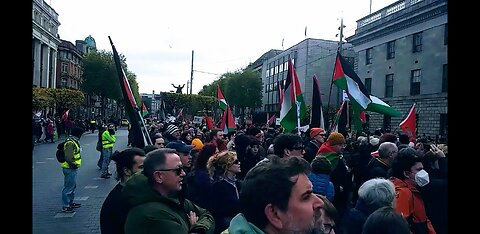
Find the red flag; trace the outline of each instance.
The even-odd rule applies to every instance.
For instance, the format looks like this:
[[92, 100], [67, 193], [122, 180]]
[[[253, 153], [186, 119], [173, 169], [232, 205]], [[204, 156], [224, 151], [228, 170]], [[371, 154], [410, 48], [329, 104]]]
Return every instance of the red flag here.
[[359, 118], [362, 123], [366, 123], [366, 116], [364, 111], [363, 111], [359, 114]]
[[228, 132], [232, 132], [235, 131], [236, 126], [235, 125], [235, 121], [229, 105], [228, 106], [227, 104], [226, 109], [223, 115], [222, 120], [220, 127], [220, 130], [221, 128], [226, 135]]
[[276, 119], [275, 113], [274, 115], [269, 118], [268, 123], [270, 124], [274, 124]]
[[183, 117], [183, 109], [182, 107], [176, 118], [179, 119], [181, 117]]
[[284, 95], [283, 85], [282, 84], [283, 82], [279, 80], [278, 83], [278, 87], [279, 103], [280, 109], [281, 107]]
[[405, 120], [402, 121], [399, 125], [399, 126], [402, 130], [408, 136], [410, 141], [415, 143], [416, 141], [416, 110], [415, 106], [416, 104], [414, 103], [408, 115]]
[[144, 117], [149, 113], [147, 108], [143, 102], [142, 103], [142, 117]]
[[64, 121], [68, 118], [69, 112], [69, 108], [67, 111], [66, 110], [64, 114], [63, 114], [61, 119]]
[[214, 126], [213, 125], [212, 121], [209, 116], [205, 113], [205, 116], [204, 116], [207, 126], [207, 127], [209, 130], [213, 129]]

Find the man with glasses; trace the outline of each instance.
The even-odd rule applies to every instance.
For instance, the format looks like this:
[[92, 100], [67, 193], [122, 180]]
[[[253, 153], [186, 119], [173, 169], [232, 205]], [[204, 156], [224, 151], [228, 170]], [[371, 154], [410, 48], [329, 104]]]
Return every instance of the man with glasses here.
[[180, 199], [179, 194], [182, 188], [183, 178], [186, 175], [183, 169], [181, 160], [174, 149], [164, 148], [149, 152], [144, 162], [144, 168], [142, 173], [137, 173], [130, 178], [126, 183], [123, 193], [131, 206], [126, 220], [125, 227], [125, 234], [133, 233], [137, 234], [146, 233], [169, 233], [173, 234], [188, 233], [213, 233], [215, 225], [212, 215], [206, 210], [196, 205], [187, 199]]
[[304, 157], [310, 164], [315, 157], [318, 150], [320, 146], [325, 140], [325, 137], [324, 139], [326, 133], [324, 129], [320, 128], [311, 128], [310, 131], [310, 136], [311, 140], [306, 144]]
[[278, 136], [274, 139], [274, 154], [280, 157], [280, 158], [287, 157], [296, 157], [303, 158], [304, 150], [304, 149], [301, 137], [297, 135], [288, 133], [286, 134], [282, 134]]

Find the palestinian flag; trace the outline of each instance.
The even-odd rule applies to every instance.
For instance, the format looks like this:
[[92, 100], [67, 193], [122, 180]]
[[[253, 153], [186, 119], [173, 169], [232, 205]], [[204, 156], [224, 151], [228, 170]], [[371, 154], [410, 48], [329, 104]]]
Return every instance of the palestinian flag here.
[[147, 108], [143, 102], [142, 103], [142, 117], [144, 117], [149, 114], [149, 112]]
[[68, 109], [68, 110], [63, 113], [65, 114], [63, 114], [61, 119], [64, 121], [67, 119], [68, 119], [70, 109]]
[[377, 97], [370, 95], [370, 98], [372, 102], [367, 106], [366, 110], [374, 112], [379, 113], [390, 116], [400, 116], [401, 114], [400, 112], [396, 110], [386, 103]]
[[340, 118], [342, 114], [343, 108], [344, 110], [345, 101], [343, 101], [342, 104], [337, 112], [334, 117], [333, 120], [331, 128], [331, 132], [338, 132], [338, 127], [340, 120]]
[[211, 119], [210, 118], [207, 114], [206, 112], [204, 115], [204, 116], [207, 126], [208, 130], [214, 129], [213, 128], [214, 126]]
[[226, 135], [229, 132], [234, 132], [236, 127], [234, 118], [230, 108], [228, 104], [226, 107], [226, 109], [223, 115], [221, 124], [220, 125], [220, 130], [221, 128]]
[[281, 109], [283, 97], [284, 97], [284, 92], [283, 87], [284, 89], [283, 80], [279, 80], [278, 83], [278, 97], [280, 109]]
[[399, 126], [402, 130], [409, 138], [410, 142], [412, 142], [416, 143], [416, 109], [415, 105], [417, 105], [414, 103], [408, 115], [399, 125]]
[[220, 89], [219, 84], [217, 84], [217, 96], [219, 103], [219, 108], [223, 110], [226, 110], [227, 104], [226, 100], [223, 95]]
[[[288, 72], [284, 89], [283, 91], [284, 95], [282, 100], [282, 104], [280, 112], [280, 123], [283, 128], [285, 128], [286, 133], [292, 132], [296, 128], [298, 124], [298, 120], [304, 118], [306, 114], [306, 107], [302, 92], [298, 78], [297, 74], [293, 66], [291, 59], [288, 59]], [[297, 108], [299, 108], [298, 112], [300, 115], [298, 116], [297, 112]]]
[[[359, 105], [364, 111], [371, 102], [369, 95], [364, 85], [358, 76], [353, 70], [344, 58], [337, 51], [337, 54], [333, 76], [333, 81], [336, 86], [343, 90], [346, 90], [352, 104], [353, 105]], [[357, 113], [360, 114], [360, 112]]]

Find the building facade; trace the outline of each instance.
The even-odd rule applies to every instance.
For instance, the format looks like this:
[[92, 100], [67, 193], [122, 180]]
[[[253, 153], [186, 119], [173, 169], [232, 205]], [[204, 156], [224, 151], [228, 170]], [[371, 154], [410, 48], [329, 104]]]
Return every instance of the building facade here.
[[[280, 107], [278, 89], [279, 91], [279, 82], [284, 84], [287, 77], [288, 69], [288, 59], [292, 59], [298, 76], [306, 105], [311, 105], [312, 101], [313, 83], [313, 77], [315, 74], [319, 82], [321, 97], [324, 109], [330, 101], [330, 108], [338, 108], [342, 99], [342, 94], [334, 84], [330, 91], [334, 66], [339, 43], [338, 41], [334, 41], [319, 39], [308, 38], [295, 45], [271, 57], [267, 57], [262, 63], [261, 72], [263, 87], [263, 111], [279, 116]], [[343, 43], [342, 54], [353, 66], [353, 62], [355, 53], [351, 44]]]
[[370, 129], [381, 128], [399, 132], [399, 123], [405, 118], [413, 104], [416, 103], [417, 115], [417, 136], [425, 136], [447, 135], [448, 109], [448, 23], [447, 0], [402, 0], [394, 3], [357, 21], [357, 28], [354, 35], [346, 39], [353, 47], [356, 53], [355, 71], [362, 80], [370, 94], [375, 95], [405, 115], [396, 118], [375, 113], [368, 113], [367, 121]]
[[33, 77], [32, 81], [33, 87], [42, 87], [55, 88], [56, 84], [56, 77], [57, 53], [58, 47], [61, 43], [58, 34], [58, 28], [60, 24], [58, 20], [58, 13], [45, 2], [42, 0], [33, 0], [32, 9], [32, 71]]
[[56, 88], [67, 88], [79, 90], [82, 82], [82, 63], [83, 53], [75, 46], [69, 41], [61, 40], [62, 42], [58, 48], [57, 73]]

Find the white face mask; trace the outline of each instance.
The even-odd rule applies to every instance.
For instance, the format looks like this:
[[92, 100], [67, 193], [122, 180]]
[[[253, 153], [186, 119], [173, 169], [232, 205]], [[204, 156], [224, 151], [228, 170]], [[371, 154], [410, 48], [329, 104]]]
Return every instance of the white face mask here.
[[423, 169], [419, 171], [415, 174], [415, 182], [416, 182], [418, 186], [422, 187], [428, 184], [429, 182], [429, 177], [428, 173], [424, 170]]

